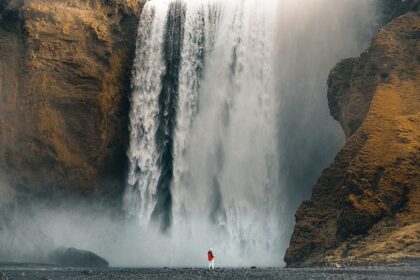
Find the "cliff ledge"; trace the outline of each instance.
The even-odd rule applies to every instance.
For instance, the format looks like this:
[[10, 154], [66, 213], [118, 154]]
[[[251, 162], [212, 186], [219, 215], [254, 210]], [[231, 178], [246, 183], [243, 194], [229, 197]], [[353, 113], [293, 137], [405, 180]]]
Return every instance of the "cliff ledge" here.
[[45, 194], [64, 192], [87, 194], [99, 193], [113, 195], [122, 191], [126, 161], [126, 147], [128, 140], [128, 118], [131, 68], [134, 54], [141, 0], [69, 0], [65, 1], [43, 0], [7, 0], [0, 3], [0, 168], [3, 181], [20, 193]]
[[386, 264], [420, 259], [420, 72], [420, 16], [417, 5], [410, 11], [396, 18], [377, 32], [368, 50], [359, 57], [342, 61], [331, 71], [328, 83], [328, 99], [332, 116], [339, 121], [347, 137], [347, 142], [330, 167], [323, 172], [313, 191], [311, 199], [302, 203], [296, 214], [296, 225], [284, 260], [289, 267], [312, 266], [336, 263], [355, 265], [378, 264]]

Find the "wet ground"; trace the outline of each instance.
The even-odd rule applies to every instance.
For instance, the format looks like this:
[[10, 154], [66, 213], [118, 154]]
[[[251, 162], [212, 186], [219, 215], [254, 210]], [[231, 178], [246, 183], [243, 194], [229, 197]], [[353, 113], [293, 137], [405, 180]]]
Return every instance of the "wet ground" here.
[[328, 268], [306, 269], [264, 268], [221, 268], [214, 270], [195, 268], [152, 268], [136, 269], [132, 268], [88, 269], [83, 269], [52, 267], [46, 266], [42, 267], [28, 266], [23, 267], [11, 266], [4, 266], [0, 265], [0, 280], [13, 279], [39, 280], [70, 279], [151, 279], [183, 279], [230, 279], [234, 280], [238, 279], [258, 279], [317, 280], [315, 279], [332, 280], [348, 279], [357, 280], [373, 279], [382, 280], [420, 280], [420, 268], [406, 267], [408, 268], [348, 268], [336, 269]]

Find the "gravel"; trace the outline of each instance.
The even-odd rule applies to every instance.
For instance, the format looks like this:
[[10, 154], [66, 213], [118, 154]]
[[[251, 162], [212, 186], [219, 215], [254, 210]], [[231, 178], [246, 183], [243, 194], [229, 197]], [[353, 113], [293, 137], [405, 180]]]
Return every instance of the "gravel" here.
[[180, 279], [184, 280], [191, 279], [253, 279], [318, 280], [316, 279], [331, 280], [349, 279], [356, 280], [374, 279], [381, 280], [420, 280], [420, 268], [384, 268], [380, 267], [376, 268], [350, 268], [338, 269], [326, 268], [304, 269], [266, 268], [222, 268], [211, 270], [200, 268], [131, 268], [87, 269], [66, 268], [54, 267], [2, 267], [0, 264], [0, 275], [3, 275], [10, 280], [14, 279], [39, 280], [70, 279], [89, 279], [93, 280], [112, 279], [169, 279]]

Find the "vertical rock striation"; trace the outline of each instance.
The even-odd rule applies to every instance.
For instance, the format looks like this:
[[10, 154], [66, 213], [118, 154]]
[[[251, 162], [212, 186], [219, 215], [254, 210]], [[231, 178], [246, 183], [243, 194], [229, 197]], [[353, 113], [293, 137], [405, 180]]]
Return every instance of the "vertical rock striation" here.
[[0, 166], [6, 181], [18, 191], [43, 194], [65, 191], [86, 194], [96, 193], [114, 195], [122, 192], [125, 173], [130, 82], [131, 71], [138, 25], [137, 14], [140, 10], [141, 1], [99, 0], [70, 0], [66, 1], [36, 0], [17, 1], [9, 0], [0, 5]]
[[328, 99], [332, 116], [339, 121], [347, 137], [347, 142], [330, 167], [323, 172], [313, 191], [311, 200], [303, 202], [296, 214], [296, 225], [285, 259], [288, 266], [307, 266], [341, 262], [352, 264], [387, 263], [420, 258], [420, 74], [419, 70], [420, 54], [420, 19], [417, 1], [407, 1], [411, 10], [395, 19], [378, 31], [367, 51], [362, 53], [360, 57], [343, 60], [331, 71], [328, 83]]

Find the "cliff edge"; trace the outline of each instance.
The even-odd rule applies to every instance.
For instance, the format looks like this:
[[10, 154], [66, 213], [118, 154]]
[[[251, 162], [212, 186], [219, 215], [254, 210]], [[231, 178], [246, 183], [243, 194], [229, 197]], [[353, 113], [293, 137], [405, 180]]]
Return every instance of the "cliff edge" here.
[[7, 0], [0, 3], [0, 167], [2, 180], [20, 193], [40, 194], [44, 196], [49, 193], [62, 192], [89, 194], [97, 193], [113, 195], [122, 191], [124, 182], [128, 136], [128, 118], [131, 71], [137, 33], [138, 19], [142, 0], [69, 0], [65, 1], [43, 0]]
[[328, 81], [328, 97], [331, 114], [341, 124], [347, 138], [347, 142], [330, 167], [323, 172], [314, 189], [310, 200], [302, 203], [296, 214], [296, 225], [284, 260], [288, 267], [312, 266], [336, 263], [355, 265], [385, 264], [420, 260], [420, 68], [420, 15], [417, 1], [412, 1], [411, 10], [393, 20], [379, 30], [373, 39], [369, 48], [357, 58], [346, 59], [338, 64], [331, 72]]

